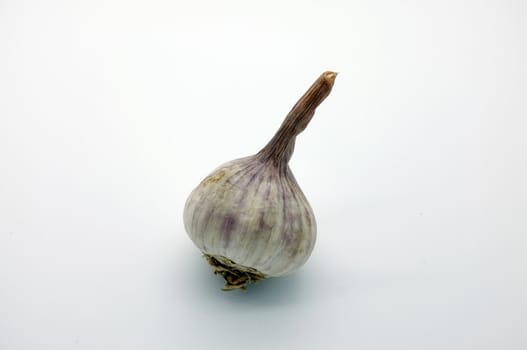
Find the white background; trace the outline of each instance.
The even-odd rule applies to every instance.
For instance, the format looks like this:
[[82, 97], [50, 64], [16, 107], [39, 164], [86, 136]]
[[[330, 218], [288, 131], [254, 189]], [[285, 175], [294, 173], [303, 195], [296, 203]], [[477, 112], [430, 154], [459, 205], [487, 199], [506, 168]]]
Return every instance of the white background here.
[[[217, 1], [0, 1], [0, 349], [497, 349], [520, 350], [527, 349], [527, 24], [527, 7], [525, 1]], [[186, 197], [196, 184], [220, 163], [256, 152], [268, 141], [296, 100], [323, 70], [340, 71], [332, 95], [322, 104], [309, 127], [298, 139], [291, 167], [317, 215], [319, 234], [314, 253], [306, 265], [290, 277], [265, 281], [246, 292], [221, 292], [222, 279], [214, 275], [184, 232], [181, 214]]]

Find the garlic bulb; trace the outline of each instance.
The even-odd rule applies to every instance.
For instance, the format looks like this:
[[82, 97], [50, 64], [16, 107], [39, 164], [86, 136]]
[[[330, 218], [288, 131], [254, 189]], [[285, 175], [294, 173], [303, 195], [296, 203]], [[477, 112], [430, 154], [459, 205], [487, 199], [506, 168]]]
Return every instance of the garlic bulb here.
[[316, 238], [316, 223], [312, 209], [296, 181], [288, 165], [293, 152], [296, 136], [305, 129], [314, 114], [316, 107], [329, 95], [337, 73], [327, 71], [321, 75], [295, 105], [286, 117], [278, 131], [266, 146], [257, 154], [225, 163], [215, 170], [194, 189], [187, 200], [184, 210], [184, 223], [186, 231], [194, 243], [202, 252], [217, 273], [222, 275], [226, 282], [224, 290], [245, 288], [248, 283], [266, 278], [285, 275], [295, 270], [305, 263], [313, 250]]

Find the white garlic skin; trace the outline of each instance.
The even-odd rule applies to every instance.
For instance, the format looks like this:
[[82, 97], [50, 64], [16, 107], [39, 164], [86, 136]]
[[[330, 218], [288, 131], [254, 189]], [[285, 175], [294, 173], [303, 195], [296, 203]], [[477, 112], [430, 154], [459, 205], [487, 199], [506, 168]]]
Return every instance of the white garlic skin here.
[[184, 223], [187, 233], [198, 248], [204, 253], [209, 255], [225, 257], [240, 265], [257, 270], [266, 277], [283, 276], [296, 270], [306, 262], [314, 248], [316, 237], [316, 223], [312, 209], [287, 165], [278, 168], [274, 163], [261, 161], [257, 156], [251, 156], [226, 163], [217, 168], [194, 189], [187, 200], [184, 211]]

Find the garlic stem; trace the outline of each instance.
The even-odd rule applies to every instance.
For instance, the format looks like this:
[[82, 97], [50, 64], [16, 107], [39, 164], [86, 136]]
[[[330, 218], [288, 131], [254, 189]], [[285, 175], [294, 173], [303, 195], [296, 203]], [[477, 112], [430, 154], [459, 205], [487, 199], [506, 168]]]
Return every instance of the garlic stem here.
[[268, 143], [257, 155], [262, 161], [271, 161], [276, 165], [280, 167], [287, 165], [293, 153], [296, 136], [302, 132], [307, 126], [314, 114], [316, 109], [330, 93], [334, 83], [337, 73], [329, 71], [326, 71], [319, 77], [293, 107], [276, 133]]

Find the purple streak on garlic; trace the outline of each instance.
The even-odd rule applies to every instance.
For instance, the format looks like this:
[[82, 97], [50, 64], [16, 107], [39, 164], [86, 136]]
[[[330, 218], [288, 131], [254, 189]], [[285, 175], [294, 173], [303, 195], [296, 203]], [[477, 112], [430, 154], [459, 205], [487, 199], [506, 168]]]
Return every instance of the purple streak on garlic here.
[[195, 188], [187, 200], [184, 211], [184, 219], [185, 229], [194, 243], [202, 252], [218, 274], [222, 275], [226, 282], [224, 289], [228, 290], [246, 287], [248, 283], [270, 277], [282, 276], [292, 272], [304, 264], [313, 250], [316, 238], [316, 222], [312, 209], [290, 170], [288, 163], [293, 153], [296, 136], [303, 131], [313, 116], [316, 108], [329, 94], [336, 77], [335, 72], [324, 72], [301, 98], [289, 113], [275, 135], [265, 147], [255, 155], [231, 161], [218, 167]]

